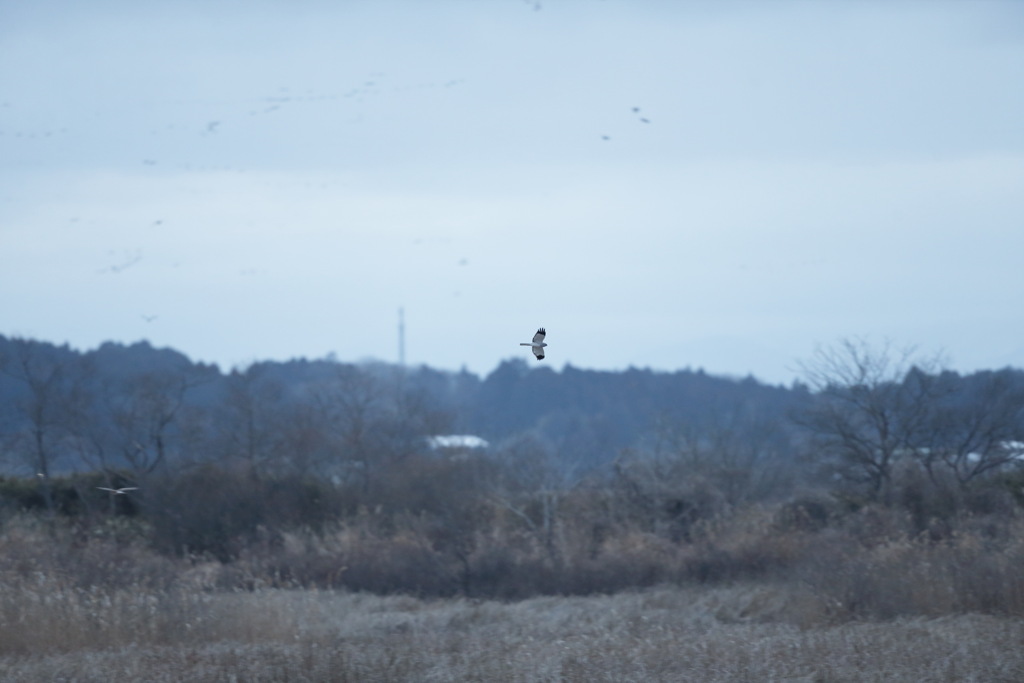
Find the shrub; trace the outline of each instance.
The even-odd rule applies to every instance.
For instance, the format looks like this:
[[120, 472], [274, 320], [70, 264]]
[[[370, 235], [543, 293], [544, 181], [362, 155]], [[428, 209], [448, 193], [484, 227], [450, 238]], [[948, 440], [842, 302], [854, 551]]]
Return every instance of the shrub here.
[[980, 612], [1024, 616], [1024, 576], [1019, 569], [1024, 563], [1024, 523], [1015, 519], [988, 522], [1000, 528], [997, 534], [979, 519], [966, 519], [954, 528], [948, 540], [936, 542], [926, 535], [894, 537], [886, 530], [885, 537], [871, 540], [840, 532], [823, 535], [799, 565], [798, 577], [833, 606], [838, 617], [891, 618], [904, 615], [931, 616], [967, 612]]

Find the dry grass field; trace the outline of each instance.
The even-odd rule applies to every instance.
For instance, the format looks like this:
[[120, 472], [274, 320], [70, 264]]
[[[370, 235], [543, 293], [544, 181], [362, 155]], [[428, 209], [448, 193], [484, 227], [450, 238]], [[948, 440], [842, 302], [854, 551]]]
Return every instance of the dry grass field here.
[[180, 590], [66, 590], [43, 579], [37, 585], [4, 586], [0, 606], [0, 679], [7, 681], [582, 681], [813, 681], [1014, 682], [1024, 680], [1024, 619], [969, 614], [943, 617], [829, 623], [821, 613], [829, 607], [786, 586], [745, 585], [711, 588], [666, 586], [606, 596], [534, 598], [512, 603], [458, 599], [427, 600], [310, 590], [264, 590], [228, 593]]
[[[505, 550], [505, 564], [495, 565], [492, 558], [510, 539], [479, 540], [465, 563], [446, 563], [444, 551], [408, 526], [395, 536], [373, 535], [371, 527], [345, 526], [318, 533], [288, 532], [279, 545], [256, 544], [230, 563], [201, 556], [168, 556], [152, 550], [139, 523], [112, 519], [88, 525], [49, 522], [37, 516], [9, 517], [0, 528], [0, 681], [603, 681], [809, 681], [1024, 682], [1024, 521], [1018, 517], [966, 518], [937, 537], [908, 533], [901, 515], [874, 508], [836, 525], [807, 529], [771, 522], [778, 517], [754, 510], [705, 526], [699, 538], [677, 544], [632, 529], [584, 547], [566, 521], [554, 564], [527, 550]], [[467, 566], [480, 577], [500, 567], [501, 585], [521, 591], [514, 600], [464, 592], [409, 591], [401, 585], [448, 586], [416, 578], [431, 572], [442, 578]], [[373, 594], [367, 588], [375, 573], [388, 580]]]

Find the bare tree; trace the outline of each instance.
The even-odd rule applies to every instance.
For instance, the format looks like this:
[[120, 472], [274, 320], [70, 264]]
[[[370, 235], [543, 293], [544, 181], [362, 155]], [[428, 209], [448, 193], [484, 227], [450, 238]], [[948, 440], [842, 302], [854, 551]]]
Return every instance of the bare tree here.
[[835, 469], [835, 473], [846, 482], [862, 486], [869, 497], [876, 500], [887, 500], [891, 492], [894, 467], [902, 457], [917, 458], [924, 444], [930, 442], [939, 400], [948, 389], [937, 378], [940, 358], [922, 356], [912, 347], [896, 351], [888, 341], [876, 348], [863, 339], [847, 339], [832, 347], [818, 349], [812, 359], [802, 366], [809, 385], [817, 393], [810, 406], [796, 416], [797, 422], [813, 432], [819, 456], [825, 458]]
[[[921, 452], [921, 458], [932, 480], [936, 480], [937, 468], [941, 467], [950, 472], [959, 484], [964, 487], [986, 474], [1019, 462], [1024, 438], [1024, 387], [1007, 371], [987, 372], [959, 382], [964, 387], [955, 393], [951, 391], [936, 412], [931, 443]], [[951, 374], [942, 378], [948, 382], [959, 379]]]
[[574, 472], [558, 467], [553, 451], [549, 444], [535, 434], [526, 433], [518, 435], [507, 440], [497, 448], [495, 458], [502, 466], [491, 493], [492, 502], [517, 517], [540, 543], [550, 557], [554, 558], [557, 548], [556, 542], [561, 518], [562, 499], [566, 493], [579, 483], [579, 477]]
[[667, 450], [654, 452], [629, 449], [622, 453], [614, 464], [613, 488], [620, 506], [619, 514], [627, 521], [647, 531], [675, 540], [688, 539], [695, 523], [725, 513], [730, 507], [724, 495], [705, 474], [692, 468], [690, 463], [683, 453]]
[[331, 446], [322, 414], [314, 403], [301, 399], [293, 399], [282, 408], [275, 441], [278, 455], [272, 462], [273, 472], [280, 475], [293, 475], [301, 477], [316, 474], [322, 474], [325, 470], [324, 464], [330, 461]]
[[778, 421], [758, 415], [742, 404], [732, 406], [719, 408], [701, 420], [686, 420], [663, 416], [657, 422], [648, 448], [641, 452], [659, 461], [676, 464], [682, 475], [701, 478], [716, 489], [731, 507], [784, 495], [795, 478], [792, 456], [790, 452], [790, 436]]
[[131, 468], [137, 477], [143, 477], [153, 472], [167, 460], [175, 435], [176, 422], [183, 407], [186, 393], [205, 379], [188, 371], [187, 367], [174, 370], [164, 370], [135, 374], [105, 387], [105, 400], [115, 446], [120, 456]]
[[[77, 456], [79, 462], [91, 470], [102, 474], [106, 488], [117, 489], [121, 485], [116, 476], [116, 467], [112, 464], [110, 448], [112, 442], [110, 438], [109, 425], [93, 412], [95, 401], [74, 412], [67, 441], [69, 450]], [[91, 508], [90, 499], [80, 481], [76, 480], [72, 482], [77, 492], [81, 503], [88, 512]], [[109, 512], [114, 513], [117, 502], [114, 496], [108, 496]]]
[[349, 365], [340, 365], [333, 376], [312, 391], [313, 400], [329, 430], [328, 436], [335, 444], [336, 459], [330, 475], [341, 479], [358, 482], [365, 493], [386, 468], [425, 450], [427, 436], [443, 432], [451, 423], [451, 416], [443, 411], [434, 409], [425, 395], [404, 388], [400, 377], [388, 377], [363, 368]]
[[381, 432], [376, 428], [385, 409], [386, 402], [384, 389], [375, 378], [350, 365], [339, 365], [333, 377], [313, 389], [313, 397], [324, 423], [330, 430], [330, 438], [336, 445], [337, 459], [329, 468], [331, 477], [344, 481], [357, 481], [364, 492], [368, 490], [372, 481], [376, 464], [376, 456], [381, 450], [376, 442]]
[[283, 402], [285, 391], [281, 382], [267, 376], [267, 367], [263, 365], [253, 365], [242, 371], [234, 371], [226, 378], [226, 393], [220, 412], [224, 451], [227, 456], [243, 461], [252, 476], [259, 478], [271, 468], [279, 455], [279, 446], [283, 430]]
[[16, 337], [10, 341], [7, 352], [0, 359], [0, 370], [21, 384], [24, 390], [21, 396], [12, 402], [14, 423], [19, 425], [10, 436], [9, 440], [15, 453], [19, 454], [31, 468], [39, 483], [40, 492], [48, 510], [52, 513], [55, 507], [50, 480], [56, 463], [67, 452], [69, 430], [76, 407], [84, 403], [90, 365], [76, 357], [65, 356], [42, 345]]

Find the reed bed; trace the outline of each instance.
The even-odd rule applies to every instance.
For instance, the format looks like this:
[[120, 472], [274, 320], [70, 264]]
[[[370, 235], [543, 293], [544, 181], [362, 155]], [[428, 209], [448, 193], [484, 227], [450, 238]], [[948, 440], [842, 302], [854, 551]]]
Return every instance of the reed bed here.
[[[842, 681], [1024, 681], [1024, 619], [976, 614], [806, 626], [807, 610], [822, 609], [785, 586], [743, 585], [716, 588], [664, 586], [642, 591], [587, 597], [541, 597], [510, 603], [461, 599], [423, 599], [326, 591], [269, 589], [238, 593], [154, 592], [137, 595], [121, 593], [53, 592], [44, 585], [5, 593], [0, 679], [11, 681], [366, 681], [811, 681], [826, 683]], [[10, 617], [21, 618], [20, 628], [12, 628]]]

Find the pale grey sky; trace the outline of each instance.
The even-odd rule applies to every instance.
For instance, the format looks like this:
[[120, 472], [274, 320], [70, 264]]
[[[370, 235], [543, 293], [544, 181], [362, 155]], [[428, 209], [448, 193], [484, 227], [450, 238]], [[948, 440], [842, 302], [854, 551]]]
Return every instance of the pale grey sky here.
[[816, 346], [859, 335], [943, 353], [960, 371], [1024, 364], [1024, 3], [1010, 1], [690, 2], [603, 0], [138, 2], [42, 0], [0, 5], [0, 332], [91, 349], [104, 341], [148, 341], [224, 367], [291, 357], [398, 360], [398, 308], [405, 309], [407, 362], [487, 374], [503, 359], [529, 354], [517, 345], [543, 324], [549, 331], [548, 364], [600, 369], [687, 367], [789, 383]]

